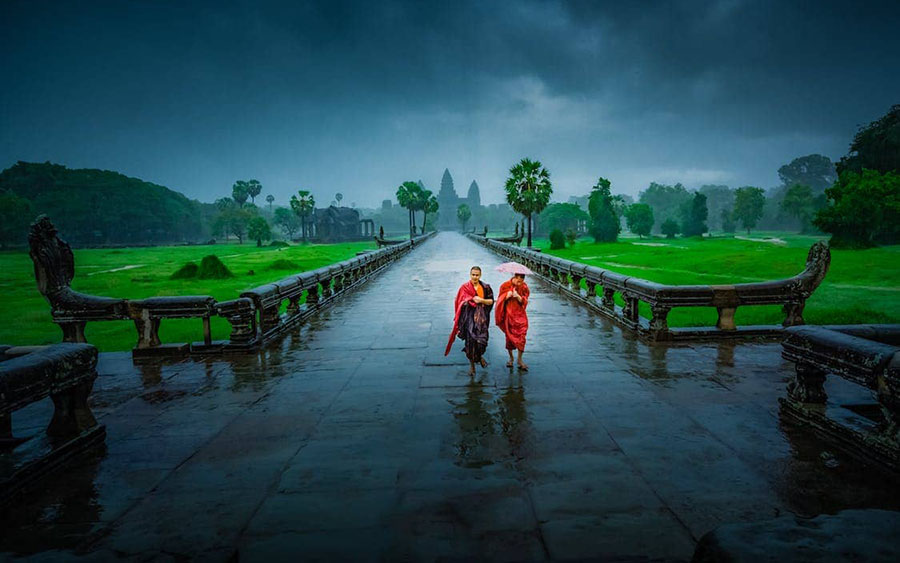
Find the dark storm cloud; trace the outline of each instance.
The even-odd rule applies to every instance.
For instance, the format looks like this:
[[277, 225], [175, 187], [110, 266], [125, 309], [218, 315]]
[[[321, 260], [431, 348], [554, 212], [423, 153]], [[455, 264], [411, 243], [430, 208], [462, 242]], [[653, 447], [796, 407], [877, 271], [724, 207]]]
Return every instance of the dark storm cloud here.
[[599, 174], [612, 178], [614, 189], [635, 193], [650, 181], [773, 185], [779, 165], [814, 151], [836, 158], [844, 153], [856, 126], [876, 118], [899, 100], [897, 10], [895, 3], [861, 4], [722, 1], [718, 2], [432, 3], [421, 2], [213, 3], [111, 2], [86, 6], [20, 3], [3, 7], [0, 166], [22, 159], [114, 169], [173, 187], [207, 202], [226, 193], [236, 178], [257, 177], [282, 202], [300, 185], [321, 192], [320, 202], [338, 190], [361, 205], [374, 205], [404, 179], [422, 179], [434, 189], [445, 166], [452, 170], [460, 193], [475, 177], [489, 201], [497, 201], [507, 167], [525, 154], [540, 158], [551, 168], [560, 197], [586, 192]]

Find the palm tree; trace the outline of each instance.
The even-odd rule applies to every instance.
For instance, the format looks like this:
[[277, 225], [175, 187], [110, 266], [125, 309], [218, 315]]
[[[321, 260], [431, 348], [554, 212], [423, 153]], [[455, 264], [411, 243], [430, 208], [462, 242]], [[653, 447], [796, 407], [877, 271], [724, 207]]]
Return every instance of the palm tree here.
[[408, 209], [410, 229], [410, 237], [412, 238], [415, 233], [415, 219], [414, 210], [417, 206], [418, 194], [421, 189], [415, 182], [410, 181], [406, 181], [398, 187], [396, 194], [397, 199], [400, 206]]
[[272, 205], [275, 199], [273, 195], [271, 194], [270, 194], [266, 196], [266, 200], [268, 203], [270, 207], [270, 212], [272, 209]]
[[342, 201], [343, 197], [342, 193], [339, 192], [335, 194], [335, 199], [337, 202], [338, 206], [340, 206], [340, 202]]
[[461, 225], [462, 231], [465, 231], [466, 224], [470, 219], [472, 214], [470, 207], [466, 204], [460, 204], [457, 209], [457, 218]]
[[430, 213], [436, 213], [440, 207], [436, 197], [432, 193], [430, 190], [424, 190], [422, 196], [424, 200], [424, 204], [421, 206], [424, 213], [422, 231], [423, 235], [426, 229], [427, 215]]
[[509, 170], [510, 175], [506, 181], [505, 186], [508, 204], [517, 212], [525, 216], [528, 221], [528, 247], [532, 247], [532, 215], [541, 212], [549, 203], [552, 186], [549, 178], [550, 174], [539, 161], [533, 161], [528, 158], [524, 158]]
[[303, 241], [307, 243], [307, 218], [315, 208], [315, 199], [308, 190], [298, 190], [299, 199], [296, 195], [291, 197], [290, 204], [292, 209], [301, 219], [301, 228], [303, 236]]
[[232, 197], [237, 204], [241, 207], [243, 207], [249, 195], [249, 187], [247, 181], [239, 180], [234, 183], [232, 191]]
[[251, 179], [246, 183], [247, 187], [247, 191], [252, 203], [255, 205], [255, 197], [261, 193], [262, 187], [261, 183], [255, 179]]

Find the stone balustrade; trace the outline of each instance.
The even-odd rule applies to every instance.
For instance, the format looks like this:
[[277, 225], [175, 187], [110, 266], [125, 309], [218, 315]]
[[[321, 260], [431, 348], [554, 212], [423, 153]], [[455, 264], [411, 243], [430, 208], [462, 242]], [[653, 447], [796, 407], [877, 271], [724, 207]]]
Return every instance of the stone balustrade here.
[[[781, 280], [729, 285], [666, 285], [542, 253], [510, 244], [470, 234], [470, 238], [501, 255], [524, 264], [551, 284], [591, 306], [626, 329], [655, 341], [765, 335], [780, 332], [783, 327], [803, 324], [803, 309], [806, 301], [826, 275], [830, 262], [830, 251], [826, 243], [818, 242], [810, 248], [804, 270], [795, 276]], [[785, 315], [782, 327], [774, 326], [736, 327], [735, 312], [739, 306], [781, 305]], [[708, 307], [717, 309], [718, 317], [715, 327], [669, 328], [667, 319], [669, 312], [675, 307]], [[649, 305], [651, 316], [649, 320], [639, 316], [639, 305], [642, 301]], [[616, 295], [621, 299], [622, 305], [617, 304]]]
[[[0, 505], [4, 504], [44, 474], [57, 468], [74, 455], [105, 440], [105, 428], [98, 424], [88, 405], [88, 398], [96, 378], [97, 350], [92, 345], [76, 343], [62, 343], [50, 346], [26, 347], [0, 346]], [[46, 430], [46, 436], [13, 436], [12, 417], [15, 411], [50, 396], [54, 405], [54, 412]]]
[[[137, 333], [137, 343], [132, 355], [139, 357], [195, 352], [215, 352], [225, 350], [243, 350], [256, 347], [296, 325], [314, 311], [332, 303], [337, 297], [376, 274], [435, 233], [431, 233], [374, 251], [361, 253], [352, 259], [288, 277], [244, 292], [235, 300], [217, 302], [212, 296], [178, 296], [141, 299], [119, 299], [82, 294], [71, 289], [70, 283], [74, 276], [74, 256], [69, 245], [59, 237], [56, 229], [47, 217], [41, 216], [32, 226], [29, 234], [30, 254], [33, 261], [38, 288], [50, 304], [53, 321], [61, 327], [64, 342], [86, 342], [84, 331], [87, 322], [115, 320], [133, 320]], [[162, 344], [158, 335], [162, 319], [180, 319], [194, 318], [202, 320], [202, 342]], [[210, 321], [216, 315], [224, 318], [231, 324], [231, 332], [227, 340], [213, 340]]]

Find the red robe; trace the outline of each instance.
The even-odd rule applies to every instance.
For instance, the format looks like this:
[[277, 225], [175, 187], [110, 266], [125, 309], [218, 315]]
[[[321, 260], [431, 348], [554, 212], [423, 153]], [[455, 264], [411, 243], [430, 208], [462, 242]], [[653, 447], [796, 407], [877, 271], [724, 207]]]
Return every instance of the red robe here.
[[513, 289], [513, 285], [509, 280], [500, 285], [496, 300], [495, 319], [496, 325], [506, 334], [506, 350], [524, 350], [528, 325], [526, 310], [530, 293], [528, 286], [524, 283], [516, 290], [523, 299], [521, 304], [514, 298], [507, 298], [507, 293]]
[[471, 280], [461, 285], [458, 291], [455, 301], [455, 314], [453, 328], [451, 332], [445, 352], [445, 357], [450, 353], [454, 339], [457, 334], [460, 314], [463, 306], [468, 303], [472, 306], [476, 305], [472, 299], [478, 294]]

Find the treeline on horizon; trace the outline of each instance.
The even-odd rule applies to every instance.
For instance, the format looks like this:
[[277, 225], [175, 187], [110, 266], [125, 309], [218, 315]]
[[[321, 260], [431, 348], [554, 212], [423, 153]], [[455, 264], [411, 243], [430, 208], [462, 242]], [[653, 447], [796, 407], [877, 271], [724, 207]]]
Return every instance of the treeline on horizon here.
[[[601, 178], [586, 196], [569, 198], [569, 202], [544, 205], [531, 216], [535, 233], [542, 236], [556, 231], [565, 232], [571, 241], [573, 235], [592, 234], [597, 241], [615, 240], [624, 222], [633, 233], [696, 236], [712, 230], [732, 232], [739, 228], [829, 233], [834, 246], [861, 247], [900, 242], [900, 105], [894, 105], [885, 116], [861, 128], [851, 142], [849, 152], [836, 165], [827, 157], [815, 154], [796, 158], [778, 169], [782, 184], [767, 191], [753, 186], [706, 185], [692, 191], [683, 186], [654, 183], [639, 193], [637, 202], [629, 195], [612, 195], [609, 181]], [[254, 205], [261, 188], [256, 180], [236, 182], [229, 194], [213, 203], [201, 203], [171, 189], [112, 171], [89, 169], [70, 169], [60, 164], [19, 162], [0, 173], [0, 248], [25, 244], [28, 226], [39, 213], [49, 215], [67, 240], [76, 246], [147, 245], [206, 242], [218, 237], [263, 240], [273, 238], [269, 229], [275, 226], [290, 241], [298, 231], [306, 238], [306, 227], [316, 206], [311, 192], [301, 190], [287, 206], [273, 207], [274, 196], [267, 195], [268, 208]], [[477, 185], [473, 181], [468, 204], [455, 209], [430, 209], [427, 226], [431, 231], [445, 212], [458, 220], [460, 229], [488, 227], [491, 231], [512, 231], [523, 217], [508, 204], [481, 205]], [[389, 234], [407, 234], [415, 216], [400, 187], [396, 205], [391, 199], [361, 218], [371, 218]], [[416, 186], [426, 191], [421, 181], [403, 183]], [[341, 195], [337, 193], [332, 205], [340, 205]]]

